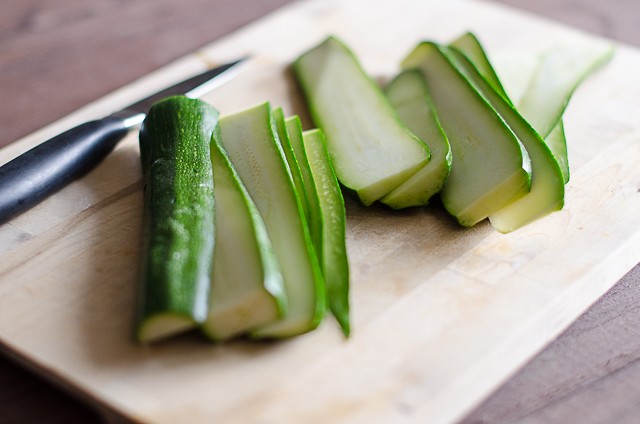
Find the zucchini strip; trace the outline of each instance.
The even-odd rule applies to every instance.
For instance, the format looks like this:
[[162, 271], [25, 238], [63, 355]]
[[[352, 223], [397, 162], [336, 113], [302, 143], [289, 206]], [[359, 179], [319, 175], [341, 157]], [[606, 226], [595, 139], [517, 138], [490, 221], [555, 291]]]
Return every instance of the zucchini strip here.
[[343, 185], [356, 193], [363, 204], [369, 205], [390, 192], [427, 163], [429, 156], [428, 148], [401, 124], [395, 112], [377, 85], [363, 70], [353, 53], [341, 42], [334, 37], [330, 37], [294, 61], [294, 70], [304, 92], [311, 115], [317, 127], [323, 130], [337, 177]]
[[317, 190], [322, 228], [321, 248], [318, 253], [325, 282], [329, 307], [341, 327], [344, 334], [348, 336], [350, 332], [349, 309], [349, 267], [346, 246], [346, 214], [344, 200], [328, 154], [324, 137], [320, 129], [316, 129], [304, 132], [303, 139], [308, 161]]
[[404, 69], [418, 68], [425, 77], [437, 115], [451, 145], [452, 153], [452, 165], [450, 174], [440, 194], [443, 204], [447, 210], [462, 226], [472, 226], [528, 192], [530, 188], [530, 165], [526, 152], [513, 133], [495, 111], [450, 61], [444, 52], [444, 48], [434, 43], [424, 42], [418, 45], [402, 63]]
[[544, 55], [534, 76], [518, 105], [518, 109], [522, 115], [545, 140], [561, 168], [565, 183], [569, 181], [570, 176], [566, 141], [562, 116], [575, 90], [589, 75], [611, 59], [615, 50], [611, 45], [594, 42], [583, 48], [566, 48], [553, 50]]
[[429, 146], [431, 154], [430, 161], [398, 187], [382, 198], [381, 202], [392, 208], [397, 209], [428, 204], [430, 198], [441, 190], [450, 172], [452, 160], [451, 148], [436, 116], [434, 108], [428, 93], [428, 89], [422, 73], [416, 70], [409, 70], [401, 73], [389, 83], [385, 91], [388, 98], [401, 120], [409, 130]]
[[454, 63], [504, 120], [526, 149], [531, 160], [532, 172], [531, 188], [530, 192], [490, 215], [489, 219], [492, 225], [499, 231], [505, 233], [513, 231], [553, 211], [561, 209], [564, 203], [564, 183], [561, 171], [551, 152], [544, 141], [528, 123], [515, 109], [480, 73], [471, 61], [464, 55], [454, 48], [449, 48], [446, 53]]
[[255, 205], [221, 145], [219, 131], [215, 131], [211, 144], [211, 154], [214, 176], [216, 211], [216, 248], [214, 254], [209, 314], [202, 328], [205, 335], [216, 341], [225, 340], [244, 333], [256, 327], [279, 319], [286, 314], [286, 296], [284, 290], [282, 273], [264, 223]]
[[288, 308], [287, 315], [278, 321], [253, 329], [250, 336], [260, 338], [284, 338], [304, 333], [313, 329], [319, 324], [325, 309], [325, 296], [322, 275], [305, 220], [300, 200], [297, 194], [278, 136], [270, 105], [266, 103], [223, 117], [220, 121], [220, 140], [247, 191], [255, 203], [265, 224], [283, 275]]

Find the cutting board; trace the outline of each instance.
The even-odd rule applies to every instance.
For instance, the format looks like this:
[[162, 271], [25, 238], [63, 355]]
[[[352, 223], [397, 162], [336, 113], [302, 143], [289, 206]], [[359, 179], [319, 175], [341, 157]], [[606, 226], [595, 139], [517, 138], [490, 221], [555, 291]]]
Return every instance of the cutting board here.
[[[132, 133], [96, 170], [0, 229], [0, 345], [6, 353], [102, 409], [108, 418], [161, 423], [379, 423], [383, 422], [444, 423], [460, 419], [606, 291], [640, 259], [640, 65], [640, 52], [620, 45], [612, 62], [591, 78], [576, 92], [565, 117], [572, 171], [564, 209], [509, 235], [497, 234], [486, 221], [469, 229], [460, 228], [438, 205], [398, 212], [376, 206], [365, 208], [347, 199], [348, 250], [351, 267], [353, 335], [345, 340], [330, 318], [317, 331], [286, 341], [271, 343], [234, 342], [215, 346], [192, 334], [150, 346], [140, 346], [131, 341], [139, 258], [142, 191], [137, 135]], [[470, 29], [477, 33], [493, 57], [513, 52], [535, 55], [555, 46], [592, 41], [588, 34], [484, 2], [404, 0], [390, 2], [359, 0], [299, 1], [102, 99], [0, 151], [0, 163], [70, 126], [111, 112], [144, 95], [209, 66], [249, 54], [253, 59], [234, 79], [205, 98], [225, 113], [268, 100], [306, 118], [302, 101], [286, 64], [331, 32], [346, 40], [375, 79], [385, 80], [396, 72], [399, 61], [421, 38], [445, 42]]]

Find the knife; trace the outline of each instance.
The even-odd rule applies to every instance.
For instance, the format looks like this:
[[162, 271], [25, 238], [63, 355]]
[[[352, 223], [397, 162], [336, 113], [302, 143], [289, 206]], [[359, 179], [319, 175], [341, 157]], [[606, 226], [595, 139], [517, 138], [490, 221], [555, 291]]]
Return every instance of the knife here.
[[0, 225], [18, 214], [27, 210], [68, 184], [86, 174], [105, 158], [126, 135], [132, 129], [142, 123], [151, 105], [157, 101], [169, 96], [182, 94], [191, 98], [198, 98], [227, 81], [245, 59], [241, 59], [209, 70], [160, 91], [104, 118], [84, 123], [54, 137], [42, 143], [0, 167]]

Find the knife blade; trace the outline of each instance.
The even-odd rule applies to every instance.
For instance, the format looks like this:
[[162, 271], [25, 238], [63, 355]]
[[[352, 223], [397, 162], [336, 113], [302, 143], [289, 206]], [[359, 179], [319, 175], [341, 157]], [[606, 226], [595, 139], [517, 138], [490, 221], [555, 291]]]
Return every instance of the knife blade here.
[[191, 98], [198, 98], [222, 84], [232, 77], [239, 64], [244, 62], [246, 58], [216, 67], [166, 88], [101, 119], [90, 121], [70, 129], [38, 145], [0, 167], [0, 225], [37, 204], [73, 181], [83, 176], [100, 163], [131, 130], [141, 124], [147, 112], [153, 103], [168, 96], [183, 94]]

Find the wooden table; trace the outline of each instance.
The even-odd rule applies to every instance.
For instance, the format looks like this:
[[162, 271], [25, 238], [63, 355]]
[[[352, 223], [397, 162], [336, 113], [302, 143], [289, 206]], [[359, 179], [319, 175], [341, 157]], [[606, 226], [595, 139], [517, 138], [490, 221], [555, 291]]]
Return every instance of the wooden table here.
[[[167, 0], [121, 2], [113, 0], [61, 0], [50, 2], [39, 0], [3, 0], [0, 4], [0, 94], [4, 106], [0, 110], [0, 146], [5, 145], [59, 118], [89, 102], [265, 14], [290, 0], [184, 0], [180, 2]], [[640, 269], [639, 265], [575, 323], [465, 419], [464, 423], [545, 422], [633, 423], [640, 417], [640, 335]], [[0, 356], [0, 423], [37, 423], [102, 422], [93, 411], [6, 358]], [[594, 0], [545, 0], [532, 3], [522, 0], [501, 0], [507, 4], [524, 8], [621, 41], [640, 46], [639, 16], [640, 6], [632, 0], [601, 2]]]

